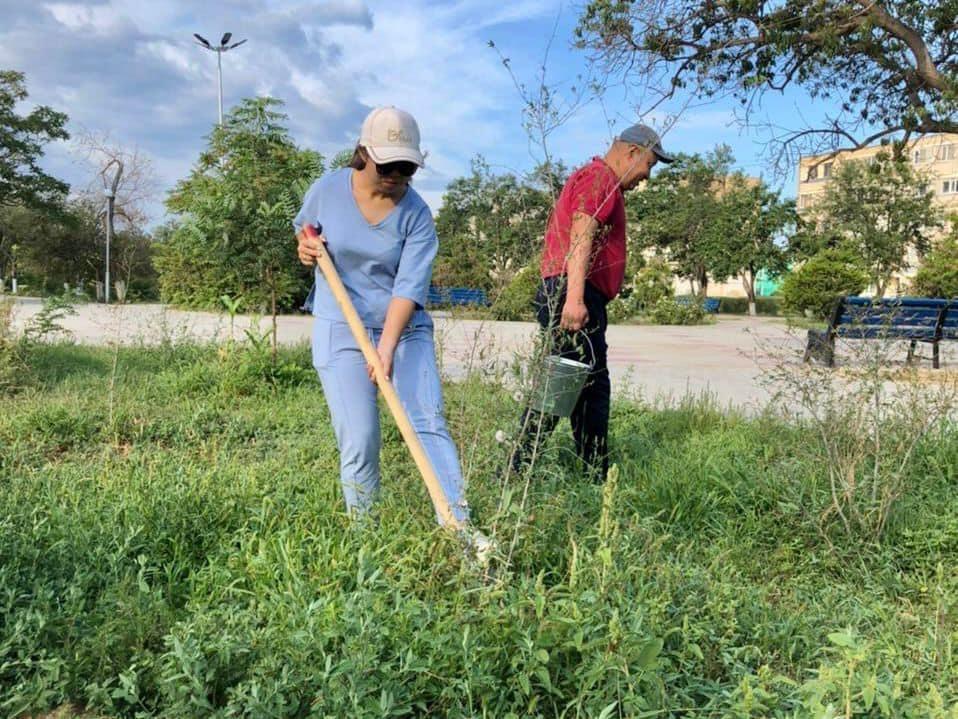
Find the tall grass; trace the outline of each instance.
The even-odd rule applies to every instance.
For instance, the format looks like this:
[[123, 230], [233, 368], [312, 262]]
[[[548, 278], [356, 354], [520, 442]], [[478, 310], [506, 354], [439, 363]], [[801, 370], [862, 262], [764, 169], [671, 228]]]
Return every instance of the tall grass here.
[[30, 385], [5, 402], [0, 422], [0, 716], [32, 716], [66, 704], [109, 717], [354, 717], [377, 716], [524, 717], [958, 717], [958, 671], [953, 654], [958, 583], [958, 431], [946, 427], [918, 444], [901, 474], [902, 491], [879, 542], [823, 537], [818, 509], [831, 501], [824, 458], [801, 424], [723, 414], [701, 401], [663, 408], [617, 403], [613, 419], [616, 470], [603, 487], [578, 478], [570, 439], [559, 432], [532, 473], [525, 502], [500, 482], [505, 450], [493, 436], [519, 413], [509, 393], [478, 378], [447, 387], [451, 430], [468, 458], [469, 496], [480, 524], [517, 543], [510, 562], [491, 585], [463, 563], [457, 543], [436, 528], [426, 492], [396, 430], [384, 422], [384, 500], [369, 523], [350, 524], [342, 511], [334, 438], [305, 347], [285, 352], [277, 370], [254, 349], [173, 345], [152, 349], [99, 349], [40, 345], [31, 350]]

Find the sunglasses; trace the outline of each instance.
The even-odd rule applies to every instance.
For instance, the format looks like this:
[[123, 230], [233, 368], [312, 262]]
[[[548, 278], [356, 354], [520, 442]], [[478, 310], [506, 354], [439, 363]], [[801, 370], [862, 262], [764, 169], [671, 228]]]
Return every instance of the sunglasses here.
[[418, 169], [418, 165], [410, 161], [395, 161], [381, 164], [375, 163], [376, 169], [379, 176], [384, 177], [397, 173], [404, 177], [412, 177]]

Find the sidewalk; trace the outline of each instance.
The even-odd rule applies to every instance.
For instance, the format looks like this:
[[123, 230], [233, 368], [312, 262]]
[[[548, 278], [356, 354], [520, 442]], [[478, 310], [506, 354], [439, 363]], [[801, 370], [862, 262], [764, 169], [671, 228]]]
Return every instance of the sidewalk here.
[[[762, 317], [720, 316], [715, 324], [694, 327], [639, 325], [616, 325], [608, 328], [609, 363], [614, 395], [637, 395], [649, 400], [676, 400], [688, 395], [711, 394], [720, 405], [756, 410], [768, 403], [769, 392], [761, 383], [762, 368], [778, 362], [799, 362], [804, 348], [805, 331], [790, 332], [782, 319]], [[76, 305], [77, 314], [61, 321], [79, 343], [104, 344], [115, 340], [127, 344], [189, 339], [224, 340], [230, 336], [230, 318], [224, 314], [178, 311], [156, 303], [106, 307], [98, 304]], [[460, 378], [470, 371], [485, 370], [491, 374], [500, 371], [508, 373], [517, 352], [521, 357], [530, 352], [538, 327], [533, 323], [458, 319], [446, 313], [435, 313], [436, 340], [442, 372], [451, 379]], [[278, 338], [283, 345], [309, 341], [312, 317], [302, 315], [286, 315], [278, 317]], [[15, 322], [21, 326], [40, 310], [40, 300], [18, 299]], [[251, 316], [236, 316], [233, 335], [240, 340], [255, 321]], [[958, 365], [958, 350], [950, 342], [942, 346], [945, 367]], [[270, 331], [270, 317], [258, 318], [260, 335]]]

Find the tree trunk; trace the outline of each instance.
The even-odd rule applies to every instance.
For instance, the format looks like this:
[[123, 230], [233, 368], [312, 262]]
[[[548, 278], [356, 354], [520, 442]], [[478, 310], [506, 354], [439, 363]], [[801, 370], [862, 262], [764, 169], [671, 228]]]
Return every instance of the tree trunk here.
[[755, 273], [747, 270], [742, 275], [743, 285], [747, 295], [748, 301], [748, 310], [749, 316], [753, 317], [757, 316], [757, 311], [755, 291]]
[[704, 299], [707, 297], [708, 287], [709, 281], [707, 271], [703, 267], [699, 272], [698, 282], [699, 286], [699, 298]]
[[883, 299], [887, 284], [887, 278], [876, 278], [875, 281], [876, 292], [875, 299]]

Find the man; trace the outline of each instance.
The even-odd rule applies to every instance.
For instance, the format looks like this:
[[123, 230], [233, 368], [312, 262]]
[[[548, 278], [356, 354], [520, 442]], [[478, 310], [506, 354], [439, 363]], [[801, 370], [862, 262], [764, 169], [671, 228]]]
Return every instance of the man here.
[[[608, 468], [607, 440], [611, 390], [607, 361], [606, 329], [607, 325], [606, 304], [618, 294], [622, 285], [626, 263], [626, 218], [624, 193], [648, 178], [657, 161], [669, 163], [674, 159], [663, 150], [658, 134], [647, 126], [638, 123], [621, 132], [603, 158], [596, 157], [569, 177], [556, 203], [545, 234], [541, 271], [542, 280], [534, 303], [549, 353], [588, 363], [592, 369], [570, 418], [578, 455], [594, 478], [604, 481]], [[519, 440], [511, 460], [516, 471], [533, 458], [535, 446], [553, 430], [559, 418], [527, 408], [522, 417]]]

